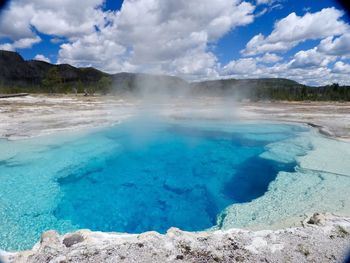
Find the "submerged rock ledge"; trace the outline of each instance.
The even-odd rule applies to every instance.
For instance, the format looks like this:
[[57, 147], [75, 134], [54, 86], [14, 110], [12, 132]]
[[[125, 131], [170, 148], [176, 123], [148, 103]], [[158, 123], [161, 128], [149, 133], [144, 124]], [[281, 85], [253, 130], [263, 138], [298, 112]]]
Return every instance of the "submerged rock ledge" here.
[[346, 255], [350, 248], [350, 218], [340, 217], [330, 214], [316, 214], [308, 218], [298, 227], [279, 230], [271, 230], [251, 231], [240, 229], [233, 229], [222, 231], [185, 232], [173, 227], [164, 235], [154, 232], [148, 232], [141, 234], [128, 234], [93, 232], [88, 230], [83, 230], [59, 236], [55, 231], [44, 232], [40, 241], [31, 250], [11, 253], [3, 251], [0, 255], [0, 261], [5, 263], [20, 262], [146, 262], [299, 262], [344, 262]]

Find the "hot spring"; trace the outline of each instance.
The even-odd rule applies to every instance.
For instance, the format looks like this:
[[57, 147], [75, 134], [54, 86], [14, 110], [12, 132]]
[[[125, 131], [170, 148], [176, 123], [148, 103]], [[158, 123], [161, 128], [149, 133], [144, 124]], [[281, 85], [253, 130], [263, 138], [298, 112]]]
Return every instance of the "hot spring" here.
[[273, 145], [301, 138], [309, 130], [303, 126], [271, 123], [242, 123], [167, 121], [149, 121], [131, 120], [115, 126], [86, 132], [66, 132], [42, 137], [13, 141], [1, 140], [0, 145], [1, 150], [0, 159], [0, 248], [8, 250], [26, 249], [32, 247], [39, 239], [43, 231], [53, 229], [63, 233], [85, 228], [98, 231], [138, 233], [153, 230], [163, 233], [170, 227], [177, 227], [183, 230], [192, 231], [206, 230], [216, 225], [218, 216], [229, 205], [249, 202], [264, 195], [269, 185], [281, 171], [293, 172], [296, 166], [295, 157], [305, 154], [311, 147], [307, 140], [296, 150], [290, 148], [275, 158], [270, 153]]

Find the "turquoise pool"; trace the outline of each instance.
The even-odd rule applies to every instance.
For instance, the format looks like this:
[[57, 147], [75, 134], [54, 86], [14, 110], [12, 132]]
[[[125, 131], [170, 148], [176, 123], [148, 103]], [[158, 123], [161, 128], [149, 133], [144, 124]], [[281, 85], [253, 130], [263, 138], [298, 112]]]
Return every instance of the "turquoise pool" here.
[[[249, 202], [263, 195], [267, 190], [269, 183], [274, 180], [279, 171], [293, 171], [296, 164], [293, 159], [283, 162], [261, 157], [267, 146], [272, 143], [300, 136], [308, 130], [304, 126], [270, 123], [238, 123], [232, 124], [221, 122], [179, 122], [131, 120], [112, 127], [81, 132], [63, 133], [42, 137], [15, 141], [0, 140], [0, 248], [8, 250], [26, 249], [32, 247], [38, 240], [42, 232], [49, 229], [54, 229], [62, 233], [83, 228], [94, 230], [136, 233], [153, 230], [163, 233], [172, 226], [189, 231], [203, 230], [216, 225], [217, 216], [223, 209], [231, 204]], [[306, 146], [303, 152], [296, 152], [294, 157], [304, 153], [310, 149]]]

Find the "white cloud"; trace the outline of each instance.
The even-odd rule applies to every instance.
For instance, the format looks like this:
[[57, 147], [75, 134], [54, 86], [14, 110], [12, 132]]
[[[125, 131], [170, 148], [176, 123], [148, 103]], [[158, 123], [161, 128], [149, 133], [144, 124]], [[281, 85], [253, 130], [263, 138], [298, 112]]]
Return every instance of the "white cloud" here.
[[11, 1], [8, 9], [2, 11], [0, 18], [0, 37], [7, 37], [13, 40], [18, 40], [22, 38], [27, 38], [34, 37], [35, 33], [32, 31], [30, 21], [35, 11], [32, 5], [26, 5], [25, 3], [21, 3], [16, 1]]
[[14, 0], [10, 2], [9, 7], [3, 11], [0, 17], [0, 37], [10, 38], [13, 42], [0, 45], [0, 49], [15, 50], [18, 48], [29, 48], [40, 41], [40, 37], [36, 34], [35, 30], [45, 34], [75, 38], [95, 31], [95, 27], [104, 24], [104, 17], [102, 11], [96, 8], [103, 3], [103, 0], [86, 0], [82, 1], [66, 0], [57, 1], [43, 0]]
[[56, 37], [53, 38], [49, 41], [54, 44], [57, 44], [65, 42], [64, 41], [64, 39]]
[[277, 55], [273, 53], [265, 53], [262, 57], [258, 57], [255, 59], [259, 62], [265, 63], [269, 64], [270, 63], [275, 63], [281, 61], [283, 58], [282, 57]]
[[332, 71], [335, 73], [344, 74], [350, 74], [350, 64], [345, 64], [344, 62], [340, 61], [339, 61], [335, 63]]
[[294, 42], [286, 42], [282, 41], [276, 42], [270, 42], [260, 33], [252, 38], [247, 44], [245, 49], [241, 51], [242, 54], [247, 56], [261, 54], [261, 53], [270, 52], [272, 51], [275, 52], [285, 51], [290, 49], [297, 44]]
[[88, 35], [77, 40], [72, 43], [66, 43], [61, 45], [59, 52], [58, 63], [68, 63], [77, 66], [93, 66], [104, 70], [108, 72], [112, 72], [124, 70], [120, 61], [120, 56], [123, 55], [126, 50], [124, 47], [114, 41], [107, 38], [106, 36], [99, 32], [95, 32], [95, 33]]
[[213, 53], [209, 52], [205, 52], [201, 49], [196, 50], [192, 50], [187, 54], [172, 61], [169, 66], [164, 68], [164, 72], [172, 72], [176, 75], [183, 76], [187, 76], [188, 79], [196, 79], [204, 76], [210, 78], [218, 77], [217, 66], [217, 59]]
[[103, 0], [92, 0], [76, 1], [72, 0], [56, 1], [40, 1], [38, 0], [29, 2], [35, 8], [35, 12], [31, 18], [30, 23], [38, 30], [46, 34], [69, 37], [76, 37], [80, 35], [84, 35], [95, 31], [95, 25], [100, 26], [104, 24], [104, 15], [101, 9], [96, 9], [99, 5], [103, 4]]
[[0, 50], [13, 51], [15, 50], [13, 46], [9, 43], [3, 43], [5, 44], [0, 44]]
[[267, 5], [271, 5], [276, 2], [280, 1], [281, 0], [256, 0], [256, 4], [259, 5], [263, 4]]
[[350, 33], [346, 33], [341, 36], [336, 38], [332, 37], [329, 37], [321, 41], [320, 45], [318, 46], [318, 50], [323, 53], [330, 55], [337, 56], [346, 56], [350, 55]]
[[31, 48], [33, 45], [38, 43], [41, 42], [41, 38], [37, 36], [30, 38], [22, 38], [14, 42], [13, 45], [16, 48]]
[[350, 81], [350, 65], [340, 61], [336, 62], [331, 70], [328, 65], [337, 58], [333, 56], [328, 56], [317, 52], [317, 46], [313, 49], [297, 52], [290, 61], [284, 62], [278, 62], [272, 65], [268, 65], [261, 62], [261, 57], [237, 59], [230, 62], [221, 69], [221, 76], [225, 76], [225, 78], [282, 78], [291, 79], [303, 84], [313, 85], [317, 86], [330, 84], [336, 82], [343, 84], [349, 85]]
[[324, 67], [328, 65], [328, 64], [336, 59], [335, 57], [328, 56], [321, 53], [317, 51], [317, 47], [314, 48], [309, 50], [304, 51], [304, 50], [298, 52], [294, 55], [294, 59], [290, 62], [290, 67], [293, 68], [301, 68], [320, 67]]
[[257, 17], [258, 17], [262, 16], [267, 13], [269, 12], [269, 8], [263, 8], [263, 9], [254, 15]]
[[49, 58], [44, 56], [45, 55], [39, 54], [37, 54], [34, 58], [34, 60], [43, 61], [48, 63], [52, 63], [51, 62]]
[[0, 49], [11, 51], [13, 51], [17, 49], [18, 48], [30, 48], [35, 44], [40, 42], [41, 40], [41, 38], [37, 36], [33, 36], [35, 37], [22, 38], [13, 42], [14, 43], [5, 43], [0, 45]]
[[59, 54], [59, 62], [67, 62], [77, 65], [87, 63], [112, 72], [128, 69], [135, 71], [142, 71], [173, 74], [178, 74], [185, 77], [204, 75], [215, 75], [216, 57], [208, 49], [208, 44], [216, 41], [232, 29], [252, 22], [254, 18], [253, 14], [254, 8], [252, 4], [238, 0], [220, 0], [216, 1], [208, 0], [170, 0], [166, 1], [160, 0], [125, 0], [119, 12], [108, 14], [108, 23], [98, 31], [91, 34], [62, 45]]
[[243, 59], [234, 60], [230, 62], [226, 65], [223, 67], [222, 72], [223, 75], [240, 75], [244, 76], [245, 75], [249, 75], [256, 72], [257, 68], [256, 60], [252, 58], [241, 58]]
[[276, 51], [277, 52], [286, 51], [299, 44], [299, 43], [309, 39], [319, 39], [342, 34], [349, 30], [349, 26], [344, 22], [339, 19], [345, 14], [343, 12], [332, 7], [323, 9], [321, 11], [314, 13], [306, 13], [303, 17], [297, 16], [294, 12], [279, 21], [274, 25], [274, 29], [270, 35], [266, 37], [261, 34], [256, 35], [247, 43], [246, 47], [241, 53], [245, 55], [254, 55], [266, 52]]
[[12, 0], [8, 8], [4, 10], [0, 18], [0, 36], [5, 36], [15, 40], [28, 37], [32, 37], [36, 34], [32, 29], [32, 27], [41, 32], [47, 34], [70, 37], [74, 37], [93, 32], [95, 29], [95, 25], [100, 25], [104, 23], [104, 17], [101, 9], [96, 8], [103, 4], [103, 0], [86, 0], [82, 1], [68, 0], [57, 1], [43, 0]]

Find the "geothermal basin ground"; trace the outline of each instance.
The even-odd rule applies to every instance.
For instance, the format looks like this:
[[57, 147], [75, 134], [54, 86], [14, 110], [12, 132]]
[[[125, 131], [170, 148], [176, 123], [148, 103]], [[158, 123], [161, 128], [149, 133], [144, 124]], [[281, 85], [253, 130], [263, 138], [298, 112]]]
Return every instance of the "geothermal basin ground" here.
[[[290, 262], [342, 262], [349, 247], [350, 207], [348, 190], [350, 186], [350, 146], [349, 142], [350, 118], [350, 103], [242, 103], [216, 98], [154, 101], [112, 97], [31, 96], [22, 98], [0, 99], [0, 136], [0, 169], [1, 201], [0, 248], [9, 252], [1, 253], [2, 260], [7, 262], [32, 262], [89, 261], [98, 262], [112, 260], [156, 262], [165, 261], [212, 262], [253, 262], [265, 259], [271, 262], [285, 262], [287, 254]], [[108, 232], [121, 232], [130, 234], [111, 234], [86, 231], [73, 232], [81, 229]], [[43, 232], [52, 229], [63, 235], [48, 231], [34, 247]], [[183, 232], [170, 227], [176, 227], [189, 232]], [[13, 251], [32, 249], [24, 252]]]

